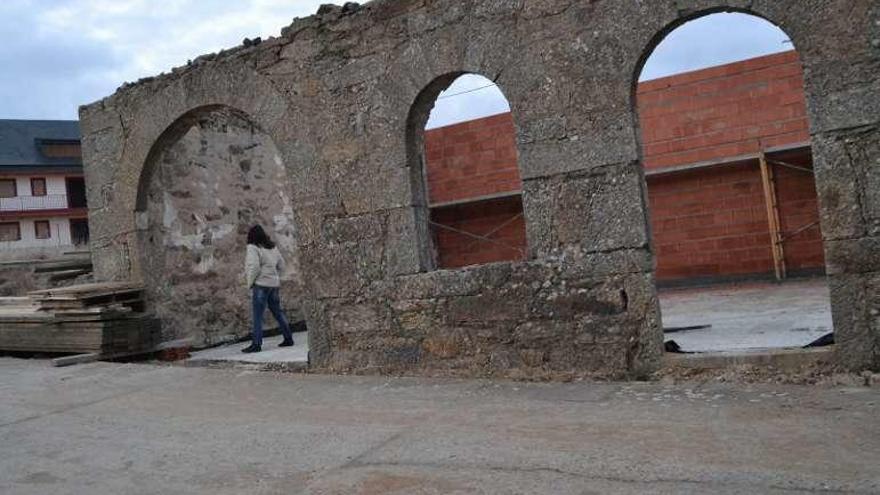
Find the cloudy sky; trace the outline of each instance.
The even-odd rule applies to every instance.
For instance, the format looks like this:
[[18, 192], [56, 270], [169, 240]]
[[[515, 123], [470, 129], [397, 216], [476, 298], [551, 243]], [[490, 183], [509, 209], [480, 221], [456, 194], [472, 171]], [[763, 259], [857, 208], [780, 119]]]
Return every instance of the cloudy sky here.
[[110, 94], [124, 82], [159, 73], [184, 64], [199, 55], [238, 45], [246, 37], [277, 35], [293, 18], [311, 15], [325, 0], [0, 0], [0, 68], [0, 118], [55, 119], [76, 119], [79, 104], [91, 102]]
[[[237, 45], [246, 37], [277, 35], [293, 18], [309, 15], [328, 0], [63, 0], [0, 0], [0, 68], [0, 118], [39, 119], [73, 119], [77, 117], [77, 107], [110, 94], [122, 83], [166, 71], [202, 54]], [[689, 23], [674, 32], [657, 48], [645, 69], [641, 79], [648, 79], [789, 49], [784, 33], [763, 20], [739, 14], [718, 14]], [[442, 95], [428, 125], [434, 127], [506, 111], [508, 107], [500, 89], [481, 77], [473, 76], [460, 79]]]
[[[742, 14], [715, 14], [686, 23], [668, 35], [652, 53], [643, 69], [640, 80], [648, 80], [793, 49], [786, 34], [769, 22], [756, 17]], [[490, 80], [478, 75], [467, 75], [460, 78], [440, 97], [427, 124], [428, 129], [509, 111], [509, 106], [503, 95], [503, 89], [492, 85]]]

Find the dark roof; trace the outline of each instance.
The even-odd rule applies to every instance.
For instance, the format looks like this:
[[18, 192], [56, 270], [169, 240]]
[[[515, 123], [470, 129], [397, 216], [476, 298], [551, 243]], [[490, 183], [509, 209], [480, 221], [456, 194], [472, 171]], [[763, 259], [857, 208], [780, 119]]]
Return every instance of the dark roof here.
[[79, 121], [49, 120], [0, 120], [0, 167], [4, 168], [17, 167], [61, 167], [82, 166], [82, 157], [70, 158], [53, 158], [44, 156], [41, 152], [41, 144], [54, 144], [79, 143], [80, 139]]

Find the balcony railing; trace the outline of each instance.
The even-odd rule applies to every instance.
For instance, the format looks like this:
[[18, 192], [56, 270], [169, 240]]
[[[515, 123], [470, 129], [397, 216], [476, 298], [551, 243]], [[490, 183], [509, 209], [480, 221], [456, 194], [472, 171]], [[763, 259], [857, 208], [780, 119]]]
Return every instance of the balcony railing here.
[[66, 209], [68, 206], [67, 195], [60, 195], [32, 196], [19, 196], [7, 198], [0, 198], [0, 212], [19, 211], [46, 210]]

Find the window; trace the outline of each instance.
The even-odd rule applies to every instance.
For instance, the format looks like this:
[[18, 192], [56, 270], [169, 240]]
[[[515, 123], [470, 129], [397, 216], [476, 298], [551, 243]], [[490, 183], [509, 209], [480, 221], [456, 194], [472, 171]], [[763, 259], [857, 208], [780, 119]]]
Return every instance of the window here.
[[49, 221], [35, 221], [35, 233], [37, 239], [51, 239], [51, 230]]
[[51, 158], [81, 158], [81, 143], [77, 140], [58, 140], [44, 142], [41, 147], [41, 153], [45, 156]]
[[0, 242], [10, 242], [17, 241], [21, 239], [20, 226], [18, 222], [11, 222], [7, 223], [0, 223]]
[[46, 178], [31, 178], [31, 192], [32, 196], [47, 196]]
[[410, 146], [419, 153], [412, 166], [421, 170], [420, 180], [424, 185], [425, 209], [429, 228], [433, 259], [432, 267], [447, 269], [496, 262], [520, 261], [527, 257], [526, 226], [523, 209], [515, 126], [508, 101], [494, 82], [476, 74], [451, 74], [434, 82], [423, 92], [412, 111], [417, 120], [411, 120]]
[[17, 196], [17, 188], [15, 179], [0, 179], [0, 198], [11, 198]]
[[87, 199], [84, 177], [69, 177], [65, 179], [68, 203], [69, 208], [83, 208], [87, 207]]
[[89, 244], [89, 234], [88, 219], [70, 219], [70, 227], [71, 239], [74, 245], [79, 246]]

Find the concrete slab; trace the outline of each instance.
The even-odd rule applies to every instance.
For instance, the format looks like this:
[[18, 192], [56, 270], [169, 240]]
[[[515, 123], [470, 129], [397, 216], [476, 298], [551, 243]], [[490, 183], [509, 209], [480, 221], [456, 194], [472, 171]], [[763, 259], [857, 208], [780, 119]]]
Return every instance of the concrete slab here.
[[703, 352], [691, 354], [683, 354], [667, 353], [664, 357], [664, 365], [667, 369], [671, 368], [694, 369], [723, 369], [746, 365], [782, 371], [796, 372], [807, 367], [818, 366], [832, 362], [834, 358], [834, 347], [826, 347], [807, 349], [781, 349], [741, 350], [718, 352]]
[[278, 348], [283, 339], [281, 335], [264, 338], [262, 352], [246, 354], [240, 351], [249, 345], [245, 343], [233, 344], [195, 352], [191, 356], [185, 363], [190, 366], [207, 365], [253, 365], [269, 367], [283, 366], [288, 369], [301, 367], [305, 368], [308, 364], [308, 332], [294, 333], [295, 347]]
[[53, 368], [47, 361], [0, 359], [0, 493], [14, 495], [263, 494], [560, 494], [717, 494], [880, 493], [880, 387], [811, 387], [773, 384], [697, 383], [582, 383], [556, 384], [376, 377], [346, 377], [94, 362], [70, 368]]
[[666, 334], [666, 340], [674, 340], [686, 351], [702, 352], [801, 347], [833, 330], [828, 286], [824, 278], [789, 281], [781, 284], [765, 283], [737, 284], [704, 288], [662, 289], [659, 294], [664, 328], [711, 325], [711, 328]]

